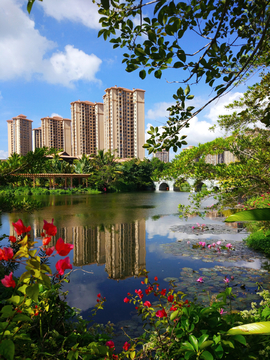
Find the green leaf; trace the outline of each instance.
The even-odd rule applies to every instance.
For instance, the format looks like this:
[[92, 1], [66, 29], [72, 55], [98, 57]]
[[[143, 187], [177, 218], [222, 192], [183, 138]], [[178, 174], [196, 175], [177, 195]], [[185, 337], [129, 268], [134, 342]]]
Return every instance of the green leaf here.
[[13, 319], [13, 321], [25, 321], [30, 322], [31, 320], [31, 318], [24, 314], [17, 314], [19, 315], [15, 315]]
[[190, 335], [189, 338], [189, 340], [193, 347], [196, 351], [197, 353], [199, 349], [198, 342], [197, 338], [193, 335]]
[[9, 360], [13, 360], [14, 358], [15, 350], [15, 346], [12, 340], [6, 339], [8, 340], [3, 340], [0, 344], [0, 353], [5, 359]]
[[143, 79], [146, 77], [146, 71], [145, 70], [141, 70], [139, 73], [140, 78]]
[[191, 343], [190, 343], [187, 341], [186, 341], [182, 343], [182, 348], [180, 349], [186, 349], [190, 350], [194, 352], [194, 348]]
[[248, 324], [243, 325], [231, 328], [227, 333], [229, 335], [252, 335], [256, 334], [265, 335], [270, 335], [270, 321], [266, 322], [260, 322]]
[[154, 75], [155, 77], [160, 79], [162, 75], [162, 71], [160, 70], [156, 70], [154, 73]]
[[188, 95], [190, 91], [190, 88], [188, 84], [186, 88], [184, 91], [185, 95]]
[[35, 0], [29, 0], [27, 6], [27, 10], [29, 14], [30, 14], [30, 13], [32, 9], [33, 3], [34, 5]]
[[35, 301], [39, 300], [38, 299], [39, 292], [39, 288], [38, 284], [36, 284], [28, 286], [26, 290], [26, 294], [32, 299]]
[[7, 305], [3, 307], [1, 311], [2, 315], [1, 317], [3, 318], [7, 318], [13, 315], [14, 313], [13, 306], [11, 305]]
[[8, 300], [11, 302], [15, 304], [16, 305], [18, 305], [20, 302], [20, 296], [16, 295], [14, 295]]
[[104, 9], [107, 10], [109, 9], [109, 4], [110, 6], [109, 1], [110, 0], [101, 0], [101, 3]]
[[171, 312], [170, 319], [172, 321], [178, 316], [179, 310], [174, 311], [172, 314]]
[[207, 351], [205, 351], [201, 354], [201, 358], [207, 360], [213, 360], [213, 357], [211, 353]]
[[233, 337], [232, 335], [233, 340], [237, 341], [242, 344], [246, 346], [247, 344], [246, 345], [246, 340], [244, 336], [242, 335], [234, 335]]
[[270, 221], [270, 210], [269, 208], [265, 208], [263, 209], [256, 209], [244, 211], [231, 215], [225, 220], [225, 222], [229, 222], [248, 221], [246, 222], [253, 221]]

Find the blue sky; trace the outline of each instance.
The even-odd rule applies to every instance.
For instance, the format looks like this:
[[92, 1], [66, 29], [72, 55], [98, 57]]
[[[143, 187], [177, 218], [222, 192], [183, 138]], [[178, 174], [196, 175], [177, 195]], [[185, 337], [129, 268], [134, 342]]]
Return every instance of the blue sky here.
[[[173, 103], [172, 95], [179, 85], [166, 82], [180, 79], [179, 70], [171, 70], [164, 72], [161, 79], [155, 79], [153, 75], [148, 76], [143, 80], [139, 78], [138, 71], [131, 73], [126, 73], [122, 58], [123, 49], [113, 49], [109, 42], [97, 37], [99, 29], [97, 6], [90, 0], [46, 0], [42, 2], [36, 1], [30, 16], [26, 10], [27, 0], [0, 0], [0, 142], [0, 158], [6, 158], [8, 149], [7, 134], [7, 120], [20, 114], [24, 114], [33, 121], [33, 127], [40, 127], [40, 118], [57, 114], [66, 118], [71, 118], [70, 103], [79, 99], [95, 102], [101, 102], [106, 88], [116, 85], [128, 88], [139, 88], [145, 90], [145, 131], [151, 126], [162, 126], [166, 121], [166, 108]], [[247, 85], [242, 85], [210, 106], [193, 120], [189, 129], [184, 130], [183, 134], [188, 135], [188, 145], [194, 145], [211, 140], [218, 136], [225, 135], [220, 132], [209, 132], [208, 128], [215, 123], [218, 115], [224, 113], [224, 105], [239, 97], [246, 89]], [[211, 92], [206, 85], [201, 84], [191, 88], [191, 93], [195, 95], [194, 104], [200, 105], [211, 98]], [[187, 39], [186, 44], [191, 50], [197, 49], [198, 45], [195, 41]]]

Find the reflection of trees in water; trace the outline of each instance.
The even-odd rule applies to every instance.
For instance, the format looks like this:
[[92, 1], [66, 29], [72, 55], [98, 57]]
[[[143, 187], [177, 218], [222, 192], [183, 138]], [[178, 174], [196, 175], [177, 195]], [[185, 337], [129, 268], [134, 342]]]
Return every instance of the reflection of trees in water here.
[[[145, 268], [145, 259], [146, 255], [145, 242], [145, 220], [141, 219], [130, 223], [117, 224], [106, 226], [103, 224], [96, 226], [74, 226], [58, 228], [57, 237], [53, 237], [49, 246], [55, 246], [57, 240], [60, 236], [65, 242], [74, 244], [73, 255], [73, 266], [82, 266], [94, 264], [101, 265], [105, 265], [105, 270], [108, 274], [109, 278], [118, 279], [122, 279], [139, 274], [140, 269]], [[40, 237], [41, 229], [35, 229], [34, 233], [36, 237]]]

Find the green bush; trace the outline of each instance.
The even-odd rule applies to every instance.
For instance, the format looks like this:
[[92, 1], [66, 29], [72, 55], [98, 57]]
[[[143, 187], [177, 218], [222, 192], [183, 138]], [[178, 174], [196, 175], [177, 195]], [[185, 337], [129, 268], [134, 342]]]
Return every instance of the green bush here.
[[268, 255], [270, 255], [270, 230], [269, 230], [265, 232], [263, 230], [259, 230], [249, 235], [245, 240], [247, 245], [255, 250], [260, 251]]

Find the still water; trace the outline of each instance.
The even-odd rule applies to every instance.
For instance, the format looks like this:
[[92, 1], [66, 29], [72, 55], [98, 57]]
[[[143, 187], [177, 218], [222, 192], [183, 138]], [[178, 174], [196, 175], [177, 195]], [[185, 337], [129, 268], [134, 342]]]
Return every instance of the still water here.
[[[203, 220], [197, 217], [190, 218], [186, 221], [179, 218], [178, 203], [188, 204], [188, 193], [171, 192], [118, 194], [50, 196], [38, 197], [39, 200], [44, 202], [45, 207], [33, 214], [25, 214], [14, 213], [1, 215], [1, 233], [14, 234], [11, 223], [21, 218], [26, 225], [31, 225], [33, 236], [39, 241], [44, 219], [50, 222], [53, 217], [58, 230], [50, 245], [54, 245], [60, 236], [67, 242], [75, 245], [69, 256], [74, 269], [70, 277], [70, 283], [65, 285], [64, 290], [69, 292], [67, 299], [70, 305], [81, 309], [83, 318], [87, 318], [96, 303], [98, 293], [107, 298], [105, 309], [97, 314], [96, 321], [119, 323], [134, 318], [134, 305], [122, 302], [128, 291], [134, 294], [134, 289], [142, 288], [140, 275], [140, 270], [145, 268], [150, 271], [149, 278], [159, 277], [161, 287], [168, 287], [168, 278], [174, 278], [179, 288], [199, 295], [199, 300], [205, 301], [205, 289], [195, 280], [200, 276], [204, 276], [206, 287], [215, 292], [221, 281], [228, 268], [241, 282], [246, 275], [250, 291], [243, 295], [244, 300], [249, 296], [254, 296], [254, 285], [250, 282], [254, 277], [254, 282], [264, 275], [269, 275], [266, 270], [261, 269], [266, 259], [245, 252], [239, 241], [247, 234], [230, 233], [230, 229], [221, 218], [207, 218]], [[201, 239], [208, 241], [235, 241], [239, 243], [233, 258], [227, 251], [221, 258], [215, 251], [209, 251], [196, 248], [196, 244]], [[208, 235], [184, 232], [186, 227], [190, 228], [198, 222], [222, 227], [227, 234]], [[53, 269], [59, 257], [51, 258], [50, 264]], [[210, 200], [203, 205], [212, 205]]]

